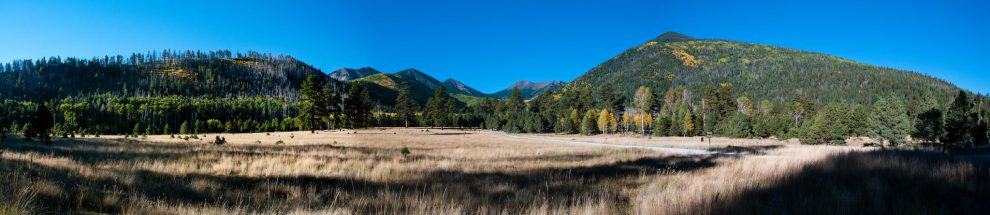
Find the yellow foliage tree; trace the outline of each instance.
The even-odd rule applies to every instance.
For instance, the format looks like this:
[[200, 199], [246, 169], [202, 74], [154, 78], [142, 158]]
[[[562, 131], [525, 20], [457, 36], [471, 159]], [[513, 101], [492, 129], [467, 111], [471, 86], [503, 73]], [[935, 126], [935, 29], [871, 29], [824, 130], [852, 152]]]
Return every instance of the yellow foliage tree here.
[[611, 115], [612, 114], [608, 112], [607, 107], [606, 109], [602, 109], [600, 113], [599, 112], [599, 117], [597, 123], [598, 129], [603, 133], [601, 134], [606, 134], [610, 132], [609, 125], [609, 119]]

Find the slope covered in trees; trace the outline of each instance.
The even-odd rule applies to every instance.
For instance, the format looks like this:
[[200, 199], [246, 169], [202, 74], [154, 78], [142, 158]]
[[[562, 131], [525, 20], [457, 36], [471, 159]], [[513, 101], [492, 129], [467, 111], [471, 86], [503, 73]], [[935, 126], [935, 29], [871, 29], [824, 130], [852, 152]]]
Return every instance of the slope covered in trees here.
[[892, 93], [903, 98], [909, 106], [916, 106], [928, 98], [938, 98], [943, 105], [959, 89], [953, 85], [937, 78], [906, 71], [868, 65], [828, 55], [766, 45], [720, 40], [695, 39], [679, 33], [669, 32], [636, 47], [631, 48], [595, 67], [569, 84], [569, 88], [588, 87], [593, 91], [601, 91], [606, 84], [627, 96], [631, 96], [638, 86], [643, 86], [663, 90], [683, 87], [694, 95], [701, 95], [707, 86], [722, 83], [732, 84], [739, 95], [745, 95], [756, 101], [765, 99], [774, 102], [787, 102], [799, 97], [822, 103], [845, 101], [860, 104], [869, 104], [884, 95]]
[[199, 97], [233, 97], [260, 96], [293, 99], [297, 97], [299, 87], [303, 79], [309, 75], [325, 76], [322, 72], [300, 61], [288, 56], [264, 54], [254, 52], [238, 53], [221, 50], [208, 52], [181, 52], [169, 51], [134, 54], [128, 57], [118, 56], [88, 59], [51, 57], [34, 60], [20, 60], [4, 64], [0, 70], [0, 99], [7, 98], [30, 100], [40, 100], [59, 99], [70, 96], [108, 93], [119, 96], [155, 97], [170, 96]]

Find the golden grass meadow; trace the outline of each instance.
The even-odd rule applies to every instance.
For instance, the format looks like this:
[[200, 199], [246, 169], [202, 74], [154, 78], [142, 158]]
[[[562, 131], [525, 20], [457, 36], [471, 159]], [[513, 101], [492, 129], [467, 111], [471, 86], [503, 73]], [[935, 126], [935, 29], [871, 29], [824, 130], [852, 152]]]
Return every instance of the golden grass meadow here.
[[[494, 131], [414, 128], [391, 128], [335, 131], [199, 135], [198, 139], [164, 136], [128, 139], [120, 136], [56, 139], [51, 146], [9, 137], [0, 147], [0, 214], [122, 213], [127, 214], [843, 214], [861, 212], [887, 214], [971, 214], [990, 210], [990, 170], [986, 156], [952, 156], [936, 151], [905, 149], [885, 149], [857, 146], [813, 146], [784, 141], [714, 138], [710, 144], [697, 138], [651, 138], [628, 135], [575, 136], [567, 135], [512, 135]], [[559, 140], [595, 142], [618, 145], [656, 146], [705, 149], [722, 152], [708, 155], [685, 155], [645, 149], [569, 144]], [[218, 135], [226, 139], [228, 144], [216, 145], [210, 142]]]

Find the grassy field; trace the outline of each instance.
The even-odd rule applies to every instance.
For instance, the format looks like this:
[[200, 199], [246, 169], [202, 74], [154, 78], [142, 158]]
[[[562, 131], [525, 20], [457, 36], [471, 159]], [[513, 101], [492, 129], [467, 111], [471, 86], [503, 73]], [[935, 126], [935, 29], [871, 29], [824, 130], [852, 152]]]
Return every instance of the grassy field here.
[[[525, 138], [492, 131], [416, 129], [373, 129], [336, 131], [200, 135], [200, 139], [160, 136], [134, 139], [112, 136], [56, 140], [52, 146], [8, 138], [0, 147], [0, 214], [87, 212], [147, 214], [240, 214], [244, 213], [347, 214], [792, 214], [876, 213], [883, 214], [964, 214], [990, 211], [990, 167], [984, 157], [950, 156], [935, 152], [904, 150], [885, 150], [847, 146], [809, 146], [775, 140], [746, 140], [715, 138], [710, 145], [699, 138], [653, 138], [619, 135], [580, 136], [560, 135], [529, 135]], [[669, 146], [742, 152], [729, 155], [681, 155], [642, 150], [564, 144], [540, 139], [576, 140], [628, 145]], [[229, 142], [223, 146], [209, 143], [220, 135]]]

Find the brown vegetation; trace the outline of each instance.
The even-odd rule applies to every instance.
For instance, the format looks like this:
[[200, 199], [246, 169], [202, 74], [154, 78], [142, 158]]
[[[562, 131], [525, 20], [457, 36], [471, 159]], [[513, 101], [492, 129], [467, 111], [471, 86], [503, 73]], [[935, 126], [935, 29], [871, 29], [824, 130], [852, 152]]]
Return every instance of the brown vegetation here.
[[[56, 140], [53, 146], [15, 140], [0, 146], [0, 214], [12, 214], [83, 211], [111, 213], [176, 214], [307, 213], [332, 214], [674, 214], [747, 213], [841, 213], [845, 212], [910, 213], [970, 213], [988, 210], [979, 202], [987, 202], [989, 174], [985, 162], [924, 152], [902, 151], [872, 151], [857, 147], [806, 146], [782, 143], [739, 144], [736, 140], [716, 140], [712, 149], [743, 154], [719, 157], [670, 155], [656, 152], [561, 144], [507, 136], [503, 133], [480, 131], [409, 129], [358, 130], [354, 131], [236, 134], [218, 134], [229, 142], [221, 146], [210, 144], [217, 133], [186, 140], [164, 136], [149, 136], [147, 140], [132, 140], [116, 137]], [[598, 136], [604, 142], [632, 141], [636, 137]], [[645, 145], [655, 141], [641, 138]]]

